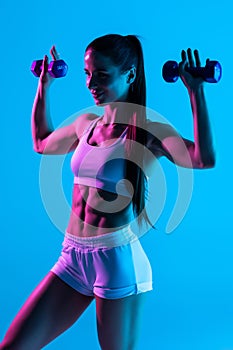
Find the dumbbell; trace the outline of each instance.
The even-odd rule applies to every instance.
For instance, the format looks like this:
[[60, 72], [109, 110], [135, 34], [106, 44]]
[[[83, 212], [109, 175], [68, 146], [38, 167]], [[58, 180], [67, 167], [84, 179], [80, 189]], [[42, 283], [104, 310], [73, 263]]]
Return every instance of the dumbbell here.
[[[190, 73], [193, 77], [202, 77], [206, 82], [213, 83], [217, 83], [221, 78], [222, 72], [222, 68], [219, 62], [217, 61], [212, 61], [208, 60], [206, 63], [205, 67], [186, 67], [185, 70]], [[178, 81], [179, 76], [179, 72], [178, 63], [175, 61], [167, 61], [163, 66], [162, 71], [162, 75], [164, 80], [169, 83]]]
[[[49, 64], [48, 68], [48, 72], [52, 77], [57, 78], [64, 77], [67, 73], [68, 67], [64, 60], [58, 59], [60, 60], [51, 61]], [[43, 60], [36, 60], [32, 62], [31, 69], [30, 69], [33, 74], [37, 77], [39, 77], [41, 73], [42, 69]]]

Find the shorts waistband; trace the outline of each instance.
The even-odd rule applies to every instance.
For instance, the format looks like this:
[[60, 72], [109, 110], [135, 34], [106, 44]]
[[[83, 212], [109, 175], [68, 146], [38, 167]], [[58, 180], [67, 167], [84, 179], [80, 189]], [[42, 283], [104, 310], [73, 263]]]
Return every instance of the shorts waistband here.
[[87, 237], [83, 237], [75, 236], [66, 231], [65, 236], [65, 240], [72, 244], [73, 245], [81, 245], [86, 247], [97, 248], [106, 248], [104, 247], [110, 248], [128, 244], [138, 240], [138, 235], [134, 234], [129, 225], [119, 230], [104, 234], [103, 235]]

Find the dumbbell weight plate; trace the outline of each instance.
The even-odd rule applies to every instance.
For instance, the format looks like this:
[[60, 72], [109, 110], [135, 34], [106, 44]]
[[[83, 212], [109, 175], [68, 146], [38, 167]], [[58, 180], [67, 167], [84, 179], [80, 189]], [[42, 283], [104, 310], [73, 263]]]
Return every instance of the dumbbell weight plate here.
[[41, 73], [42, 69], [43, 60], [34, 60], [32, 63], [31, 67], [30, 69], [33, 74], [37, 77], [39, 77]]
[[57, 78], [64, 77], [67, 73], [68, 67], [64, 60], [54, 60], [56, 61], [51, 61], [49, 65], [48, 70], [49, 73], [52, 77]]
[[210, 83], [214, 83], [218, 82], [221, 78], [222, 74], [222, 68], [219, 62], [217, 61], [208, 61], [205, 67], [205, 81], [206, 81]]
[[175, 82], [177, 81], [179, 77], [179, 73], [178, 64], [176, 61], [167, 61], [163, 66], [162, 73], [163, 79], [167, 82]]

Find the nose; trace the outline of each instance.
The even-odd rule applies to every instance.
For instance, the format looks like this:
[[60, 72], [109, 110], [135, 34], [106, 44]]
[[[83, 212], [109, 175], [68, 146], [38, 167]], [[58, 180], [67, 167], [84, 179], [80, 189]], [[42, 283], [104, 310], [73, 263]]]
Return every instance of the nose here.
[[97, 86], [97, 84], [93, 76], [94, 75], [90, 76], [89, 76], [86, 81], [86, 86], [87, 84], [88, 89], [95, 89]]

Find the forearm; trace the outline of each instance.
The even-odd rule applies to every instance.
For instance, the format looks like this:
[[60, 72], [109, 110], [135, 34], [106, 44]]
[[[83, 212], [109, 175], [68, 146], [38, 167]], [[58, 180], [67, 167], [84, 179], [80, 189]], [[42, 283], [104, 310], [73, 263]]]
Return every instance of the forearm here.
[[32, 112], [31, 123], [33, 143], [34, 149], [37, 150], [38, 148], [39, 142], [49, 135], [54, 129], [52, 123], [50, 114], [49, 97], [49, 89], [45, 87], [44, 86], [41, 82], [39, 82], [37, 91], [33, 105]]
[[201, 168], [213, 167], [215, 163], [215, 155], [213, 141], [213, 137], [209, 117], [207, 106], [204, 93], [204, 87], [205, 86], [201, 85], [189, 92], [193, 116], [194, 126], [194, 146], [193, 155], [195, 162], [199, 164]]

